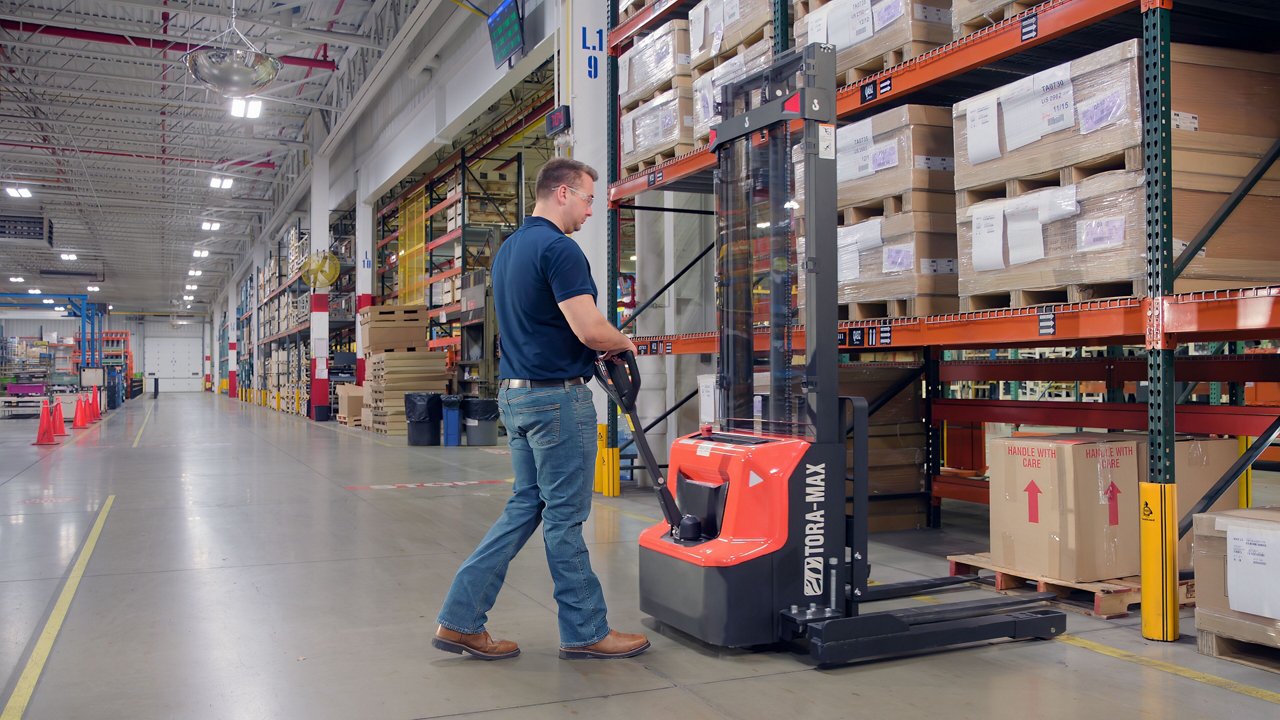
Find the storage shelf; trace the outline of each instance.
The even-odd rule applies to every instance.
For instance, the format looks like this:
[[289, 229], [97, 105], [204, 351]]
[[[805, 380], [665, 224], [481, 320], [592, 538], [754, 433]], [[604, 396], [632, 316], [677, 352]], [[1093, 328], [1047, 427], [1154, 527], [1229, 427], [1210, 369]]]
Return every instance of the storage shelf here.
[[[1152, 301], [1148, 298], [1123, 298], [1108, 300], [921, 317], [840, 322], [839, 327], [839, 346], [842, 351], [873, 351], [935, 347], [956, 349], [967, 348], [1027, 347], [1144, 344]], [[1167, 340], [1178, 343], [1197, 342], [1210, 340], [1271, 339], [1280, 338], [1280, 286], [1259, 288], [1190, 293], [1166, 297], [1162, 302]], [[642, 354], [701, 354], [718, 352], [718, 332], [662, 336], [641, 336], [633, 338]], [[767, 331], [756, 332], [756, 349], [768, 349]], [[797, 333], [796, 344], [803, 343], [803, 328]]]
[[271, 336], [257, 343], [259, 347], [300, 333], [310, 328], [310, 320], [306, 321], [283, 332]]
[[281, 294], [291, 289], [301, 278], [302, 269], [300, 268], [290, 275], [275, 289], [264, 298], [258, 305], [259, 309], [264, 305], [277, 297]]
[[687, 17], [687, 13], [696, 3], [691, 0], [655, 0], [653, 3], [639, 10], [627, 20], [623, 21], [608, 34], [609, 55], [620, 55], [622, 49], [639, 35], [646, 34], [668, 20]]

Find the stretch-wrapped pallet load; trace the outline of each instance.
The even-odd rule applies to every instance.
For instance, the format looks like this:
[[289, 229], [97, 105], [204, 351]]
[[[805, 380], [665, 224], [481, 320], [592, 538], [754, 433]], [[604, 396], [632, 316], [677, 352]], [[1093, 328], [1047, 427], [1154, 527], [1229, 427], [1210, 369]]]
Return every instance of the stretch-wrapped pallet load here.
[[674, 88], [659, 94], [633, 111], [621, 115], [621, 127], [622, 161], [624, 168], [633, 168], [643, 163], [669, 158], [692, 149], [694, 120], [691, 89], [685, 88]]
[[708, 138], [711, 128], [723, 120], [717, 110], [724, 86], [741, 79], [756, 71], [769, 67], [773, 61], [772, 40], [762, 39], [709, 70], [695, 71], [692, 86], [694, 101], [694, 138], [699, 141]]
[[838, 299], [842, 306], [850, 305], [849, 319], [945, 313], [957, 311], [954, 167], [950, 110], [907, 104], [837, 130], [837, 204], [844, 216], [837, 237], [839, 266]]
[[[1130, 40], [954, 105], [959, 272], [962, 309], [973, 310], [1132, 294], [1145, 292], [1145, 214], [1138, 42]], [[1171, 86], [1175, 252], [1194, 236], [1280, 133], [1280, 57], [1174, 44]], [[1280, 245], [1257, 242], [1280, 212], [1280, 172], [1272, 170], [1242, 202], [1179, 279], [1175, 291], [1189, 291], [1268, 284], [1280, 277]]]
[[773, 0], [703, 0], [690, 10], [688, 18], [689, 41], [692, 67], [702, 68], [724, 55], [737, 53], [740, 45], [753, 45], [759, 38], [772, 39], [770, 29], [773, 18]]
[[[916, 372], [914, 364], [898, 364], [886, 362], [865, 362], [840, 366], [838, 379], [840, 396], [879, 397], [895, 387], [903, 388], [871, 417], [868, 431], [869, 457], [869, 530], [875, 532], [913, 529], [925, 525], [929, 499], [923, 494], [927, 437], [920, 383], [902, 383], [904, 378]], [[852, 445], [847, 448], [847, 467], [852, 467]], [[846, 481], [846, 495], [852, 495], [852, 481]], [[847, 503], [846, 512], [852, 512], [852, 503]]]
[[657, 91], [681, 86], [688, 87], [690, 83], [690, 58], [688, 24], [683, 20], [672, 20], [639, 41], [618, 59], [619, 102], [622, 108], [631, 109], [642, 101], [650, 99]]
[[833, 0], [811, 10], [794, 22], [794, 34], [798, 48], [813, 43], [828, 43], [837, 47], [836, 66], [838, 78], [845, 73], [844, 82], [851, 82], [915, 57], [952, 40], [950, 0]]

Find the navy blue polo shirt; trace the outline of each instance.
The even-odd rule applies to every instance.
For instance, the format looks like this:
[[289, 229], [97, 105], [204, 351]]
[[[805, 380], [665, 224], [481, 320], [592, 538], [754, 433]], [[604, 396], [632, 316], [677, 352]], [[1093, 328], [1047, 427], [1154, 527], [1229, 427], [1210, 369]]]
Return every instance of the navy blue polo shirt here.
[[558, 306], [559, 302], [584, 294], [597, 298], [597, 291], [585, 253], [550, 220], [530, 216], [520, 228], [505, 240], [495, 256], [492, 267], [495, 309], [500, 335], [500, 377], [505, 379], [558, 380], [590, 376], [596, 353], [578, 339]]

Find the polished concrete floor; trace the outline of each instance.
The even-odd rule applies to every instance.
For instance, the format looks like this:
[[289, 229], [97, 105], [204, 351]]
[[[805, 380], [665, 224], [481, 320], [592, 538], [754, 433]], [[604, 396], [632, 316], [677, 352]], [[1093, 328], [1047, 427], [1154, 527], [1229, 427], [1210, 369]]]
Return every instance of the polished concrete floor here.
[[[429, 646], [435, 615], [454, 571], [502, 508], [512, 472], [502, 448], [405, 448], [401, 440], [303, 420], [203, 393], [140, 398], [54, 448], [32, 447], [34, 420], [0, 420], [0, 702], [40, 670], [25, 717], [35, 719], [179, 718], [400, 719], [457, 716], [496, 718], [574, 717], [795, 720], [799, 718], [1113, 718], [1280, 718], [1280, 676], [1196, 654], [1190, 614], [1184, 614], [1182, 642], [1168, 644], [1143, 641], [1135, 617], [1110, 622], [1069, 614], [1070, 641], [1005, 642], [826, 670], [811, 669], [786, 652], [723, 652], [657, 626], [637, 610], [635, 538], [657, 513], [647, 491], [598, 501], [585, 532], [618, 629], [650, 632], [654, 647], [638, 658], [616, 661], [559, 661], [552, 587], [537, 536], [514, 563], [489, 625], [495, 633], [522, 643], [521, 657], [492, 664], [439, 652]], [[871, 549], [875, 580], [883, 582], [946, 572], [945, 553], [984, 550], [981, 514], [957, 506], [943, 530], [879, 535]], [[57, 599], [108, 498], [114, 498], [46, 662], [34, 662], [44, 628], [62, 615]], [[933, 602], [986, 595], [987, 590], [968, 588], [934, 595]]]

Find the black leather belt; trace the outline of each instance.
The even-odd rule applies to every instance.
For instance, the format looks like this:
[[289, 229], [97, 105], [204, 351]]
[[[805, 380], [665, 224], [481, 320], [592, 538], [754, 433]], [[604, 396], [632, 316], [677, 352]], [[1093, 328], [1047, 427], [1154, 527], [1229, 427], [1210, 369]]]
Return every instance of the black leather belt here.
[[567, 388], [573, 386], [585, 384], [584, 378], [576, 377], [565, 380], [538, 380], [516, 379], [503, 379], [500, 384], [501, 388], [517, 389], [526, 388], [547, 388], [560, 387]]

